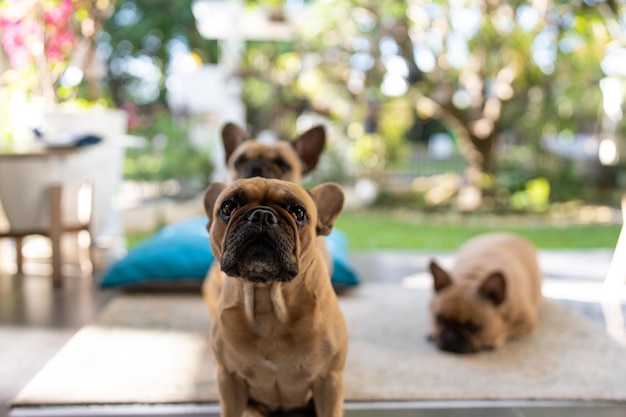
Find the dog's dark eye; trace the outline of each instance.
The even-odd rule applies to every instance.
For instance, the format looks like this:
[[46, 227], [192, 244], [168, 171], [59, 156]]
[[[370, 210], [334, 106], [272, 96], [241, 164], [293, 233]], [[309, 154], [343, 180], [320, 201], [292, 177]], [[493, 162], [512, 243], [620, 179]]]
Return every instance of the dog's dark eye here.
[[459, 322], [451, 319], [441, 314], [436, 314], [435, 319], [437, 325], [450, 329], [455, 329], [459, 331], [470, 332], [468, 333], [474, 334], [478, 333], [482, 331], [482, 326], [481, 326], [470, 321], [463, 322]]
[[241, 168], [243, 164], [247, 162], [245, 155], [243, 155], [236, 159], [233, 165], [235, 169], [235, 170], [239, 170]]
[[306, 221], [306, 212], [304, 208], [300, 205], [298, 204], [293, 204], [287, 207], [287, 209], [290, 214], [297, 223], [302, 223], [305, 219]]
[[464, 324], [464, 329], [473, 334], [478, 333], [482, 330], [482, 326], [476, 324], [471, 322], [468, 322]]
[[285, 173], [289, 172], [291, 169], [291, 167], [283, 158], [279, 157], [275, 159], [274, 158], [274, 163]]
[[238, 207], [238, 204], [233, 200], [226, 200], [222, 205], [220, 209], [219, 213], [221, 217], [227, 220], [236, 211]]

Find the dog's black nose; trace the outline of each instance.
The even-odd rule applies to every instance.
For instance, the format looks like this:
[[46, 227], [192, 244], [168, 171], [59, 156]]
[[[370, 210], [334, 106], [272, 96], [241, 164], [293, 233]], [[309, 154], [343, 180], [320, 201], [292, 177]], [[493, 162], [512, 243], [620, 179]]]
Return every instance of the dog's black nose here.
[[263, 176], [263, 171], [261, 167], [253, 167], [248, 171], [250, 172], [249, 177], [259, 177]]
[[466, 353], [470, 351], [468, 343], [466, 339], [460, 332], [450, 329], [446, 329], [439, 335], [437, 343], [440, 349], [450, 352], [459, 353]]
[[255, 177], [274, 178], [275, 176], [269, 169], [265, 161], [251, 161], [242, 169], [239, 178], [251, 178]]
[[249, 222], [255, 223], [263, 225], [273, 225], [278, 223], [278, 219], [272, 210], [264, 208], [257, 208], [248, 213], [247, 218]]

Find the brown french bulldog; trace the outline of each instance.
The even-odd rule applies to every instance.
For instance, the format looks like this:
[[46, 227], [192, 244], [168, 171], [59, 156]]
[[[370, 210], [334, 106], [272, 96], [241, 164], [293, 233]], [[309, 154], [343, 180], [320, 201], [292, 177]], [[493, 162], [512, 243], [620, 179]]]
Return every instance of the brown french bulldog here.
[[237, 180], [230, 185], [215, 183], [208, 188], [205, 197], [205, 208], [208, 216], [211, 247], [223, 275], [223, 285], [212, 321], [212, 345], [217, 362], [222, 417], [240, 417], [244, 414], [265, 416], [272, 412], [314, 407], [317, 417], [341, 417], [343, 407], [343, 371], [347, 350], [347, 333], [345, 321], [331, 284], [321, 236], [329, 234], [343, 204], [343, 192], [337, 184], [325, 183], [307, 191], [297, 184], [275, 179], [253, 178]]
[[[257, 177], [280, 179], [300, 184], [302, 176], [312, 171], [317, 165], [324, 148], [326, 139], [325, 128], [321, 125], [311, 128], [292, 141], [280, 141], [269, 144], [261, 143], [251, 139], [245, 130], [232, 123], [226, 123], [222, 129], [222, 137], [225, 153], [226, 162], [229, 169], [231, 182], [237, 179]], [[211, 315], [215, 312], [220, 292], [223, 284], [218, 265], [212, 265], [202, 285], [202, 293]], [[331, 268], [332, 263], [328, 255], [327, 262]]]
[[246, 131], [232, 123], [227, 123], [222, 130], [222, 137], [225, 153], [226, 162], [229, 169], [231, 181], [240, 178], [260, 177], [281, 179], [297, 183], [301, 182], [302, 177], [312, 171], [317, 165], [325, 145], [326, 136], [324, 127], [320, 125], [312, 128], [303, 133], [297, 138], [291, 141], [279, 141], [270, 144], [260, 143], [250, 139]]
[[434, 281], [434, 294], [430, 302], [430, 311], [432, 322], [432, 329], [428, 337], [441, 350], [457, 353], [467, 353], [500, 347], [509, 339], [529, 334], [535, 326], [541, 301], [541, 275], [534, 246], [528, 241], [520, 236], [504, 233], [489, 233], [470, 239], [458, 251], [456, 263], [449, 273], [432, 260], [429, 267]]

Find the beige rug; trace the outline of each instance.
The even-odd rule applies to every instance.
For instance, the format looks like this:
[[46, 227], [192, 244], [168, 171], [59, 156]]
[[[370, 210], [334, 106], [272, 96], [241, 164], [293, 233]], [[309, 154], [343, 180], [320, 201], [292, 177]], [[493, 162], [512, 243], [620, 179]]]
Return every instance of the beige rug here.
[[[626, 350], [609, 339], [602, 330], [579, 315], [553, 303], [546, 303], [542, 310], [540, 324], [535, 333], [524, 339], [510, 343], [501, 350], [465, 356], [439, 352], [425, 340], [428, 319], [426, 307], [429, 291], [404, 288], [397, 283], [367, 283], [352, 293], [341, 297], [341, 303], [348, 322], [350, 343], [345, 379], [346, 401], [526, 400], [551, 400], [626, 401]], [[13, 406], [144, 403], [144, 404], [217, 402], [217, 390], [214, 378], [214, 362], [208, 344], [209, 320], [199, 295], [122, 295], [113, 300], [95, 323], [80, 330], [16, 397]]]

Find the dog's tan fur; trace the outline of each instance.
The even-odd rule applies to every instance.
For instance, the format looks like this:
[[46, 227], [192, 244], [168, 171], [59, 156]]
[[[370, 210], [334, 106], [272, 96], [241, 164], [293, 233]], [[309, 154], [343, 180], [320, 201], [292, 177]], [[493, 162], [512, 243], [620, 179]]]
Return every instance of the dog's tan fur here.
[[539, 307], [541, 300], [541, 275], [534, 246], [527, 240], [517, 235], [502, 233], [491, 233], [472, 238], [458, 250], [456, 263], [449, 273], [445, 271], [433, 260], [430, 265], [430, 271], [433, 276], [435, 292], [430, 303], [430, 312], [432, 319], [432, 329], [428, 337], [441, 349], [461, 353], [475, 352], [480, 350], [500, 347], [509, 339], [525, 335], [532, 331], [537, 321]]
[[[212, 249], [217, 261], [224, 267], [225, 262], [237, 249], [233, 241], [249, 222], [252, 210], [258, 207], [267, 207], [277, 214], [278, 224], [283, 230], [280, 241], [293, 243], [293, 253], [283, 254], [298, 265], [298, 271], [291, 281], [285, 282], [269, 277], [263, 277], [263, 282], [247, 277], [224, 276], [221, 294], [212, 322], [212, 344], [218, 364], [218, 379], [223, 417], [241, 417], [245, 410], [262, 414], [272, 410], [286, 410], [306, 406], [312, 398], [318, 416], [337, 417], [342, 415], [343, 391], [343, 371], [347, 348], [347, 334], [345, 322], [330, 280], [323, 251], [317, 241], [329, 233], [343, 203], [343, 193], [337, 184], [323, 184], [307, 192], [298, 185], [285, 181], [255, 178], [238, 180], [229, 186], [218, 183], [210, 185], [205, 198], [205, 207], [210, 220], [210, 236]], [[297, 223], [286, 207], [295, 201], [305, 209], [308, 217], [305, 224]], [[219, 211], [226, 200], [236, 198], [242, 203], [227, 220]], [[247, 262], [261, 263], [262, 256]], [[250, 249], [245, 249], [243, 257], [248, 256]]]
[[[226, 123], [222, 130], [222, 139], [225, 153], [225, 157], [229, 172], [230, 181], [254, 175], [300, 183], [303, 175], [310, 173], [317, 165], [324, 148], [326, 139], [324, 126], [316, 126], [306, 131], [292, 141], [279, 141], [272, 143], [260, 143], [250, 138], [246, 131], [232, 123]], [[202, 291], [205, 302], [211, 316], [215, 313], [223, 284], [221, 275], [218, 265], [213, 265], [209, 270], [202, 286]], [[325, 247], [324, 241], [320, 240], [319, 244]], [[328, 266], [332, 264], [327, 254]]]

